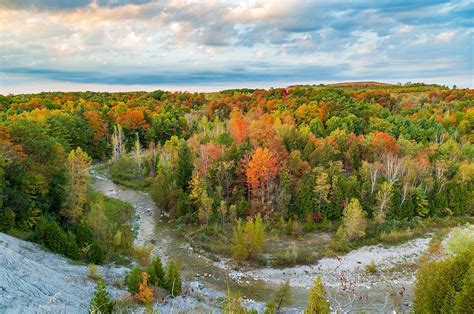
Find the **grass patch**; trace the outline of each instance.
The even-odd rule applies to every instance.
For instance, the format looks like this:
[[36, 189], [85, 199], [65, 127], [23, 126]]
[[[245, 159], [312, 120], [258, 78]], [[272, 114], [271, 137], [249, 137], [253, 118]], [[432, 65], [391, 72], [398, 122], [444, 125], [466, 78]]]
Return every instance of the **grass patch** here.
[[149, 191], [151, 181], [149, 177], [145, 175], [147, 173], [146, 169], [142, 175], [138, 174], [136, 165], [132, 159], [128, 157], [123, 157], [107, 165], [109, 172], [111, 180], [115, 183], [135, 190], [145, 191]]

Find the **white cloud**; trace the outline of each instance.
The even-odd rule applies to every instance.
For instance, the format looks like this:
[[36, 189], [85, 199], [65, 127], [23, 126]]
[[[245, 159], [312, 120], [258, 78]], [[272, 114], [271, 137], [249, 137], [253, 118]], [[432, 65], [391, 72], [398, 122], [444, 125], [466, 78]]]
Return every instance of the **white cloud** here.
[[413, 29], [413, 27], [409, 25], [405, 25], [401, 27], [400, 26], [399, 31], [402, 33], [410, 33]]
[[445, 31], [447, 32], [442, 32], [440, 33], [436, 36], [435, 37], [436, 40], [442, 42], [446, 42], [448, 41], [454, 36], [455, 32], [453, 31]]

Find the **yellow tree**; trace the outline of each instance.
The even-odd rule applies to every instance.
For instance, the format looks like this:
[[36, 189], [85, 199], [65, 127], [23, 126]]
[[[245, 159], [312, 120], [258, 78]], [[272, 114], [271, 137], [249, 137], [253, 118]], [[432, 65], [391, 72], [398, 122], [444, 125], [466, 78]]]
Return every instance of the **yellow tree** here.
[[256, 243], [256, 236], [255, 227], [253, 219], [249, 216], [245, 225], [244, 234], [244, 241], [247, 248], [249, 258], [255, 253], [257, 252]]
[[237, 221], [233, 231], [233, 244], [232, 248], [233, 256], [235, 260], [240, 261], [246, 259], [248, 256], [248, 250], [247, 246], [245, 242], [244, 233], [244, 228], [241, 221], [240, 217]]
[[307, 306], [304, 312], [306, 314], [326, 314], [330, 313], [330, 305], [326, 297], [326, 291], [321, 279], [318, 275], [318, 278], [316, 279], [308, 297]]
[[367, 228], [367, 224], [365, 212], [363, 210], [360, 203], [356, 198], [352, 198], [350, 202], [346, 207], [343, 212], [343, 222], [345, 234], [349, 239], [360, 238], [365, 236], [365, 232]]
[[265, 235], [265, 229], [262, 218], [260, 213], [258, 213], [255, 220], [255, 251], [258, 253], [263, 251]]
[[65, 205], [61, 210], [61, 214], [71, 222], [76, 222], [83, 212], [83, 208], [86, 201], [86, 195], [88, 186], [90, 179], [87, 170], [90, 166], [91, 162], [91, 158], [79, 147], [75, 150], [71, 150], [66, 161], [66, 168], [68, 175], [68, 181], [66, 185], [66, 192], [68, 196]]

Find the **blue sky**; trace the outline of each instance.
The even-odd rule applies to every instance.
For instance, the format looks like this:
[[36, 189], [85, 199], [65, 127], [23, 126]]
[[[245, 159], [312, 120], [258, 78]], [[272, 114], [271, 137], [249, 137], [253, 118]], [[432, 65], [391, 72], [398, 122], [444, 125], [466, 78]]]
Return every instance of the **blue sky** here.
[[161, 1], [145, 0], [0, 0], [1, 37], [0, 93], [13, 93], [55, 90], [151, 90], [159, 88], [178, 90], [215, 90], [233, 87], [276, 87], [300, 83], [319, 83], [342, 81], [376, 80], [388, 82], [422, 81], [441, 84], [473, 87], [473, 29], [474, 1], [296, 1], [256, 0], [252, 1], [182, 0]]

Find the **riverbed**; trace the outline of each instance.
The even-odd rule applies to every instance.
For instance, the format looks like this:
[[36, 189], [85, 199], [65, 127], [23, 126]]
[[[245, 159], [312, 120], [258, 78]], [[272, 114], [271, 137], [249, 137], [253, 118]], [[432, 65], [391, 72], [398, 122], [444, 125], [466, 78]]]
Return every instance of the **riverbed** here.
[[[255, 301], [255, 307], [261, 309], [281, 282], [288, 279], [292, 288], [295, 310], [304, 307], [310, 289], [316, 277], [321, 276], [328, 291], [333, 298], [338, 300], [356, 298], [355, 304], [370, 311], [374, 307], [387, 310], [391, 306], [388, 297], [391, 293], [403, 293], [402, 303], [403, 309], [408, 310], [411, 305], [412, 288], [415, 278], [416, 263], [420, 255], [428, 248], [430, 237], [410, 240], [400, 246], [384, 247], [380, 245], [360, 248], [340, 257], [324, 258], [314, 264], [281, 269], [268, 267], [260, 268], [240, 268], [229, 259], [221, 258], [211, 260], [202, 252], [196, 251], [180, 237], [172, 223], [168, 222], [166, 215], [156, 205], [147, 193], [133, 190], [113, 183], [108, 177], [92, 170], [91, 174], [94, 179], [93, 188], [108, 196], [120, 199], [129, 203], [135, 208], [136, 217], [135, 226], [137, 235], [135, 241], [136, 245], [153, 245], [153, 254], [158, 254], [165, 262], [171, 258], [177, 261], [181, 265], [183, 281], [207, 289], [206, 295], [214, 300], [222, 299], [226, 290], [238, 291], [243, 297]], [[377, 271], [372, 274], [366, 272], [364, 267], [373, 261], [377, 266]]]

